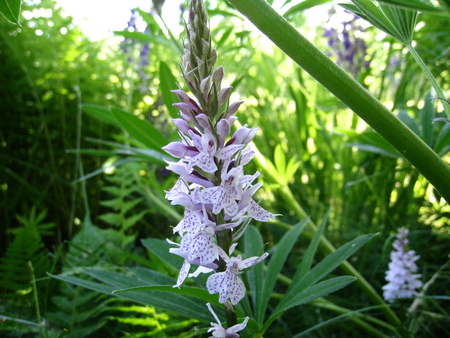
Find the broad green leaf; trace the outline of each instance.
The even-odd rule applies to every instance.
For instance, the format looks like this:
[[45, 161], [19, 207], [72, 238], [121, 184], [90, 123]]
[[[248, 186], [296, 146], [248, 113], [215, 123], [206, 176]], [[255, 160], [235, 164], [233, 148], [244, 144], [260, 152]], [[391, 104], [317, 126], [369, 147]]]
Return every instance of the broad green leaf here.
[[262, 325], [267, 306], [268, 306], [269, 300], [275, 285], [276, 281], [281, 270], [284, 265], [287, 258], [299, 236], [305, 227], [309, 219], [305, 219], [294, 226], [288, 231], [284, 235], [273, 249], [268, 265], [266, 274], [263, 280], [263, 288], [258, 292], [261, 296], [256, 308], [256, 318], [259, 325]]
[[[193, 318], [204, 320], [208, 318], [210, 319], [210, 314], [205, 305], [188, 297], [172, 293], [156, 291], [132, 291], [120, 295], [133, 295], [133, 297], [146, 297], [146, 304], [167, 309], [171, 307], [173, 312], [174, 311], [181, 314], [190, 314]], [[118, 290], [142, 286], [141, 281], [133, 276], [129, 276], [118, 272], [92, 268], [87, 268], [83, 270], [91, 276], [101, 281], [114, 287], [113, 291]], [[169, 288], [171, 288], [177, 282], [173, 279], [170, 279]], [[200, 314], [196, 315], [192, 315], [193, 312], [197, 312]], [[199, 315], [202, 314], [203, 319]]]
[[21, 6], [21, 0], [0, 0], [0, 11], [7, 20], [14, 24], [20, 25], [19, 19]]
[[395, 6], [402, 7], [406, 9], [410, 9], [419, 11], [438, 12], [442, 12], [444, 9], [441, 7], [434, 6], [428, 3], [418, 0], [377, 0], [381, 3], [384, 3], [389, 4]]
[[159, 70], [160, 82], [159, 88], [160, 88], [164, 103], [166, 106], [172, 118], [176, 118], [180, 116], [177, 108], [172, 105], [179, 101], [176, 96], [170, 91], [178, 88], [176, 80], [167, 64], [160, 60], [160, 66]]
[[[247, 271], [245, 274], [247, 278], [250, 290], [252, 297], [253, 308], [257, 309], [262, 300], [262, 291], [264, 275], [263, 268], [263, 261], [262, 263], [257, 264]], [[263, 241], [260, 233], [255, 226], [249, 226], [243, 237], [244, 241], [244, 252], [246, 258], [259, 255], [263, 247]]]
[[[180, 295], [157, 291], [134, 291], [132, 292], [125, 292], [116, 294], [115, 296], [131, 300], [140, 303], [157, 307], [161, 309], [171, 311], [190, 318], [194, 318], [206, 322], [211, 322], [211, 315], [205, 305], [195, 301], [187, 297]], [[137, 286], [136, 281], [133, 277], [122, 275], [112, 271], [101, 270], [97, 269], [90, 269], [90, 275], [108, 284], [105, 284], [91, 281], [76, 277], [61, 275], [50, 275], [51, 277], [73, 284], [106, 294], [112, 295], [113, 291], [130, 287]]]
[[[332, 0], [304, 0], [298, 4], [293, 6], [282, 16], [287, 17], [302, 12], [310, 8], [324, 4], [329, 2]], [[285, 4], [288, 3], [287, 1]]]
[[142, 240], [142, 243], [150, 252], [153, 255], [157, 258], [170, 269], [175, 272], [175, 271], [179, 271], [183, 263], [183, 259], [177, 255], [170, 253], [169, 250], [172, 246], [168, 242], [164, 240], [152, 238]]
[[282, 313], [290, 308], [303, 304], [310, 302], [320, 297], [323, 297], [340, 289], [346, 286], [352, 282], [356, 280], [356, 278], [351, 276], [339, 276], [341, 277], [336, 277], [323, 281], [311, 286], [296, 294], [291, 297], [285, 298], [286, 300], [282, 306], [278, 306], [274, 312], [271, 317], [276, 317]]
[[166, 145], [166, 139], [162, 133], [149, 122], [146, 120], [142, 120], [138, 117], [132, 114], [122, 110], [115, 108], [110, 108], [111, 112], [115, 117], [121, 126], [129, 135], [131, 137], [137, 140], [141, 143], [147, 148], [154, 149], [160, 151], [162, 147]]
[[83, 112], [106, 123], [110, 124], [119, 128], [121, 128], [120, 124], [116, 118], [111, 112], [109, 108], [101, 106], [90, 104], [83, 104], [82, 108]]
[[144, 33], [140, 32], [120, 31], [113, 31], [114, 35], [121, 36], [122, 36], [129, 39], [133, 39], [144, 43], [157, 42], [157, 41], [154, 37]]
[[291, 285], [290, 294], [289, 292], [290, 297], [286, 297], [281, 301], [277, 307], [277, 309], [283, 308], [288, 300], [292, 298], [292, 295], [302, 292], [309, 287], [323, 278], [346, 260], [350, 256], [370, 240], [374, 236], [369, 234], [360, 236], [353, 240], [345, 244], [326, 257], [314, 267], [296, 283]]
[[152, 285], [150, 286], [141, 286], [124, 289], [114, 290], [113, 293], [116, 294], [127, 292], [138, 291], [159, 291], [169, 293], [177, 294], [197, 298], [207, 303], [216, 304], [214, 305], [220, 306], [217, 295], [212, 295], [205, 289], [196, 288], [192, 287], [183, 287], [177, 288], [172, 286], [164, 285]]

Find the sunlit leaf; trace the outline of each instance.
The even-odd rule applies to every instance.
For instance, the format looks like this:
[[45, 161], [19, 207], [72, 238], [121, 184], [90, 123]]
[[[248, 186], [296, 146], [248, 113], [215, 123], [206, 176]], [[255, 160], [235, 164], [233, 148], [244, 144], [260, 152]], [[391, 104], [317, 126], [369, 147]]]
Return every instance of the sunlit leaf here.
[[178, 102], [177, 96], [170, 91], [178, 88], [176, 80], [167, 64], [161, 61], [159, 70], [160, 82], [159, 88], [160, 88], [164, 103], [166, 106], [172, 118], [176, 118], [180, 116], [177, 108], [172, 105]]
[[142, 120], [138, 117], [132, 114], [117, 108], [110, 108], [112, 114], [117, 120], [121, 126], [130, 136], [134, 138], [140, 142], [146, 147], [157, 150], [161, 150], [161, 148], [167, 144], [167, 141], [163, 134], [149, 122], [145, 120]]
[[[296, 5], [293, 6], [282, 16], [287, 17], [302, 12], [313, 7], [321, 5], [329, 2], [332, 0], [305, 0], [303, 1], [302, 1]], [[288, 3], [287, 1], [285, 4]]]
[[380, 3], [384, 3], [409, 9], [420, 11], [438, 12], [442, 12], [444, 9], [440, 7], [434, 6], [430, 4], [423, 1], [417, 0], [379, 0]]
[[5, 18], [10, 22], [14, 24], [20, 25], [19, 19], [21, 6], [21, 0], [0, 0], [0, 13], [2, 13]]

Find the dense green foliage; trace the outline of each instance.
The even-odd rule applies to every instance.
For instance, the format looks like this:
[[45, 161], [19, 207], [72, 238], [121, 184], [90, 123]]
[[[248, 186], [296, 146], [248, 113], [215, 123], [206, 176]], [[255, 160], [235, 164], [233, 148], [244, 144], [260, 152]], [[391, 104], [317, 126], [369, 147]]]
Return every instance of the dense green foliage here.
[[[212, 318], [201, 300], [221, 305], [194, 281], [177, 293], [168, 293], [176, 278], [181, 261], [169, 253], [165, 238], [172, 238], [172, 228], [181, 220], [180, 209], [169, 204], [163, 197], [176, 181], [164, 167], [169, 157], [160, 147], [179, 138], [169, 119], [177, 116], [172, 92], [181, 82], [179, 67], [182, 37], [174, 36], [161, 22], [158, 10], [148, 13], [138, 11], [149, 27], [145, 33], [124, 31], [109, 41], [91, 42], [51, 0], [23, 1], [19, 26], [0, 18], [0, 191], [0, 336], [37, 336], [125, 336], [187, 337], [202, 334]], [[285, 265], [277, 267], [271, 261], [252, 270], [247, 277], [250, 292], [238, 313], [253, 313], [255, 319], [249, 323], [249, 332], [260, 332], [263, 326], [267, 337], [293, 336], [315, 327], [317, 336], [360, 336], [362, 330], [371, 335], [449, 336], [449, 283], [450, 207], [429, 182], [391, 146], [391, 145], [256, 30], [226, 1], [209, 1], [212, 40], [226, 71], [225, 81], [233, 86], [233, 98], [245, 100], [238, 123], [261, 128], [254, 141], [257, 154], [252, 164], [261, 174], [260, 205], [282, 216], [274, 222], [253, 225], [244, 239], [245, 253], [256, 256], [265, 242], [268, 253]], [[359, 57], [357, 71], [338, 57], [346, 49], [340, 41], [330, 49], [325, 27], [310, 26], [303, 10], [329, 1], [304, 1], [285, 12], [285, 18], [380, 100], [448, 164], [450, 160], [450, 123], [445, 123], [444, 101], [437, 101], [425, 76], [405, 46], [371, 26], [360, 30], [355, 38], [363, 39], [368, 48]], [[416, 311], [409, 313], [410, 299], [390, 304], [391, 317], [364, 287], [363, 279], [323, 299], [320, 287], [350, 284], [355, 268], [380, 295], [395, 230], [402, 225], [411, 231], [410, 245], [421, 257], [418, 263], [423, 283], [431, 281]], [[414, 36], [415, 48], [448, 98], [450, 91], [450, 15], [426, 10], [420, 14]], [[321, 225], [315, 234], [304, 226], [310, 221]], [[149, 46], [148, 62], [140, 64], [141, 51]], [[254, 296], [259, 287], [266, 287], [270, 294]], [[334, 270], [352, 254], [348, 264]], [[310, 295], [321, 297], [308, 304]], [[320, 240], [322, 232], [330, 242]], [[14, 8], [8, 19], [14, 21]]]

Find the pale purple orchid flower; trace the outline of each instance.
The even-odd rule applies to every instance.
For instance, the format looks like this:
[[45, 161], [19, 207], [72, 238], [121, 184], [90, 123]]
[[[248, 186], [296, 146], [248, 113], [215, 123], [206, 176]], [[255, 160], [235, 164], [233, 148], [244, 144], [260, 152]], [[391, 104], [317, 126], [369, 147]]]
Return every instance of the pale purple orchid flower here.
[[250, 317], [246, 317], [242, 323], [234, 325], [228, 328], [224, 328], [221, 323], [219, 319], [213, 310], [209, 302], [206, 305], [216, 321], [216, 323], [211, 322], [212, 327], [208, 329], [208, 333], [212, 332], [212, 336], [210, 337], [221, 338], [236, 338], [240, 337], [238, 333], [236, 332], [242, 331], [246, 326], [248, 322], [249, 318]]
[[251, 257], [243, 260], [241, 256], [234, 257], [230, 257], [219, 247], [219, 254], [226, 263], [227, 269], [223, 272], [216, 273], [208, 277], [206, 286], [210, 294], [219, 293], [219, 302], [224, 303], [228, 298], [234, 306], [245, 296], [246, 289], [244, 283], [239, 277], [240, 272], [259, 263], [268, 256], [268, 252], [259, 257], [257, 256]]

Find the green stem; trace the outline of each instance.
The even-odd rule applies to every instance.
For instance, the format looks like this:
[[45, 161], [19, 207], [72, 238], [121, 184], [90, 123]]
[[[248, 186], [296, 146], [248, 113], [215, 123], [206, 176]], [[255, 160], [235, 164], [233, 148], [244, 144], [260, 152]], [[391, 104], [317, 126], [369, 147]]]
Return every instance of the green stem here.
[[[417, 63], [424, 73], [424, 74], [430, 82], [436, 93], [438, 98], [446, 99], [443, 92], [438, 83], [432, 74], [411, 43], [410, 43], [405, 44], [405, 45]], [[450, 106], [444, 102], [443, 103], [444, 108], [447, 118], [450, 119]]]
[[39, 328], [40, 336], [44, 337], [42, 329], [41, 317], [40, 313], [39, 302], [36, 284], [35, 275], [33, 265], [31, 261], [28, 261], [28, 266], [30, 270], [31, 277], [31, 281], [33, 293], [33, 298], [35, 305], [37, 323]]
[[406, 159], [419, 170], [440, 193], [446, 201], [450, 201], [450, 166], [441, 159], [434, 151], [395, 116], [378, 100], [304, 37], [282, 17], [264, 0], [228, 0], [236, 9], [244, 15], [294, 61], [311, 75], [320, 83], [351, 109], [383, 137]]

